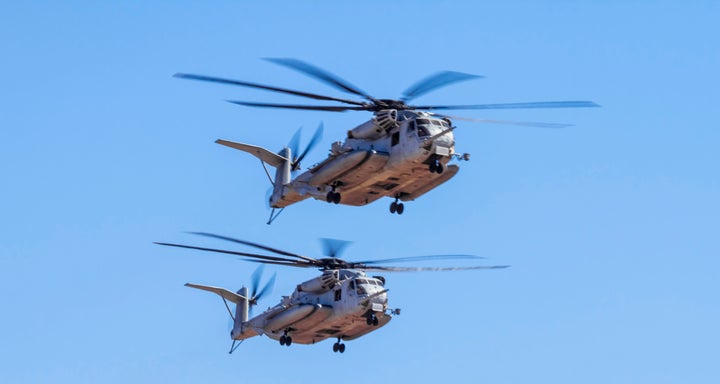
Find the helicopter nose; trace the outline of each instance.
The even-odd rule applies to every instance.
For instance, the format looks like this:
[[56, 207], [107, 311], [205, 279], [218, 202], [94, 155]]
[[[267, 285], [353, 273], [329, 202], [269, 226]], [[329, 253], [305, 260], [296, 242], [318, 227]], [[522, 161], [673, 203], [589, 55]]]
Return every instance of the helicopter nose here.
[[371, 294], [375, 296], [371, 298], [370, 303], [373, 304], [383, 304], [387, 303], [388, 300], [387, 295], [387, 291], [385, 290], [380, 289], [373, 293]]
[[452, 132], [448, 132], [443, 135], [436, 138], [433, 142], [433, 144], [437, 147], [442, 147], [450, 149], [454, 146], [454, 138], [452, 134]]

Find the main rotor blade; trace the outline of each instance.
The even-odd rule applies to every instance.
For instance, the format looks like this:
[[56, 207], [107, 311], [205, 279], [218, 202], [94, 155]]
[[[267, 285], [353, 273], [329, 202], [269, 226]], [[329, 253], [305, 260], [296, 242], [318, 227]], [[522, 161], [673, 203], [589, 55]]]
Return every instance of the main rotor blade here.
[[322, 121], [310, 141], [301, 154], [297, 156], [292, 165], [292, 169], [294, 170], [298, 169], [301, 162], [307, 154], [321, 139], [323, 134], [324, 126]]
[[[253, 261], [265, 262], [265, 260], [275, 262], [300, 263], [300, 261], [292, 259], [288, 259], [279, 257], [263, 255], [241, 252], [210, 248], [186, 245], [169, 243], [155, 242], [154, 243], [159, 245], [175, 247], [198, 250], [221, 253], [235, 255], [239, 256], [250, 257], [260, 259]], [[249, 261], [252, 259], [242, 259]]]
[[483, 78], [484, 76], [475, 75], [451, 71], [443, 71], [430, 76], [416, 83], [403, 92], [402, 102], [411, 100], [438, 88], [450, 85], [451, 84], [477, 78]]
[[367, 99], [372, 101], [376, 100], [374, 98], [341, 78], [315, 66], [297, 59], [287, 58], [266, 58], [265, 60], [293, 69], [326, 83], [338, 89], [357, 95], [362, 96]]
[[326, 238], [321, 238], [320, 240], [323, 246], [323, 254], [331, 258], [336, 258], [344, 252], [344, 250], [352, 243], [349, 241]]
[[[238, 239], [226, 236], [219, 235], [211, 233], [199, 232], [189, 232], [189, 233], [202, 236], [209, 237], [232, 242], [249, 246], [261, 249], [282, 255], [300, 258], [300, 259], [312, 262], [317, 262], [317, 260], [313, 258], [285, 251], [260, 244]], [[296, 262], [297, 260], [281, 258], [277, 258], [282, 260]]]
[[316, 268], [320, 266], [315, 264], [316, 263], [299, 261], [291, 262], [269, 261], [253, 259], [241, 259], [244, 261], [259, 263], [278, 265], [294, 267], [305, 268]]
[[353, 264], [362, 264], [369, 265], [382, 263], [399, 262], [417, 261], [432, 260], [461, 260], [474, 259], [486, 259], [480, 256], [459, 254], [457, 255], [435, 255], [415, 256], [383, 259], [375, 260], [361, 261], [353, 262]]
[[362, 111], [363, 110], [371, 110], [372, 106], [355, 107], [337, 106], [322, 106], [300, 105], [277, 104], [271, 103], [249, 102], [233, 100], [226, 100], [229, 102], [235, 104], [254, 107], [280, 108], [289, 109], [310, 110], [325, 111], [338, 112], [342, 112], [352, 110]]
[[483, 266], [461, 267], [401, 267], [379, 266], [375, 266], [367, 268], [362, 268], [363, 270], [370, 271], [404, 272], [434, 271], [454, 271], [469, 270], [492, 269], [498, 269], [507, 268], [510, 266]]
[[548, 108], [573, 108], [596, 107], [600, 107], [600, 105], [590, 101], [552, 101], [548, 102], [535, 102], [515, 103], [493, 104], [465, 105], [439, 105], [409, 106], [409, 109], [428, 110], [445, 110], [468, 109], [525, 109]]
[[362, 102], [311, 93], [293, 90], [261, 84], [242, 81], [202, 75], [179, 73], [177, 73], [173, 76], [178, 78], [195, 80], [219, 83], [261, 89], [304, 97], [320, 100], [336, 101], [348, 104], [359, 105], [364, 105]]
[[557, 123], [535, 122], [513, 121], [507, 120], [485, 119], [470, 118], [466, 117], [454, 116], [434, 113], [430, 113], [435, 116], [448, 118], [454, 120], [458, 120], [490, 124], [512, 125], [521, 126], [533, 127], [546, 128], [565, 128], [574, 126], [573, 124]]

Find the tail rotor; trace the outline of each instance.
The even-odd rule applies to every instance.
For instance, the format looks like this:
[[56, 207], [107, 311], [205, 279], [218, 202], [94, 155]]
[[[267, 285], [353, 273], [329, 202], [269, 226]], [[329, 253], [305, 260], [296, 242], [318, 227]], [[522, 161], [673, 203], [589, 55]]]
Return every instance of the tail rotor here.
[[300, 163], [309, 152], [311, 150], [315, 147], [322, 138], [324, 129], [323, 123], [321, 122], [307, 145], [304, 150], [300, 153], [299, 149], [299, 145], [302, 128], [298, 129], [289, 142], [288, 146], [291, 150], [293, 157], [291, 165], [291, 171], [296, 171], [300, 169]]
[[271, 278], [260, 289], [260, 283], [264, 269], [264, 265], [262, 263], [253, 273], [251, 277], [251, 289], [249, 293], [248, 299], [248, 304], [251, 311], [253, 306], [257, 305], [258, 301], [265, 295], [272, 291], [276, 278], [276, 274], [273, 274]]

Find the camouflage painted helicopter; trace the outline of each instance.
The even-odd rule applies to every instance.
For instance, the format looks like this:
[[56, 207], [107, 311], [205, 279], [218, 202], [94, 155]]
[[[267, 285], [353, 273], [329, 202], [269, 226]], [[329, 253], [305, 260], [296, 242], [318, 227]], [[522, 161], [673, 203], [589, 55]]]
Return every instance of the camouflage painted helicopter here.
[[[404, 213], [404, 201], [412, 201], [453, 177], [460, 170], [458, 165], [449, 163], [452, 159], [469, 160], [471, 155], [455, 153], [454, 127], [450, 116], [427, 112], [442, 110], [598, 107], [593, 101], [561, 101], [466, 105], [408, 105], [409, 101], [436, 89], [450, 84], [481, 77], [464, 73], [449, 71], [441, 72], [424, 79], [407, 89], [400, 99], [377, 99], [336, 76], [307, 63], [294, 59], [269, 59], [269, 61], [301, 72], [343, 91], [363, 97], [365, 101], [359, 101], [322, 95], [248, 82], [201, 75], [177, 73], [176, 77], [266, 90], [319, 100], [338, 102], [346, 105], [329, 106], [280, 104], [230, 100], [231, 103], [247, 106], [336, 112], [351, 111], [368, 111], [373, 113], [372, 119], [348, 131], [344, 142], [333, 142], [327, 158], [293, 178], [292, 173], [300, 169], [300, 163], [322, 135], [322, 123], [303, 152], [298, 151], [299, 131], [289, 144], [277, 153], [257, 146], [225, 140], [216, 140], [218, 144], [246, 152], [260, 159], [272, 185], [272, 193], [268, 200], [272, 210], [269, 225], [285, 207], [311, 197], [331, 203], [362, 206], [385, 196], [395, 199], [390, 206], [390, 213]], [[480, 122], [548, 127], [562, 127], [568, 124], [520, 122], [475, 119]], [[274, 180], [265, 165], [276, 168]]]
[[[259, 263], [304, 268], [317, 268], [323, 273], [319, 276], [299, 284], [290, 296], [282, 296], [280, 303], [250, 319], [250, 310], [274, 283], [275, 275], [259, 290], [261, 267], [252, 275], [252, 290], [244, 286], [236, 292], [218, 287], [187, 283], [186, 286], [215, 293], [221, 297], [233, 322], [230, 334], [232, 343], [229, 354], [237, 348], [236, 342], [262, 335], [279, 341], [280, 345], [303, 344], [313, 344], [329, 338], [337, 338], [332, 351], [342, 353], [346, 350], [343, 342], [356, 339], [385, 325], [392, 319], [392, 315], [400, 315], [400, 309], [389, 309], [388, 304], [388, 290], [385, 286], [386, 281], [383, 276], [369, 276], [364, 272], [451, 271], [507, 268], [506, 266], [430, 267], [395, 267], [380, 265], [389, 262], [422, 261], [444, 259], [477, 259], [481, 257], [470, 255], [438, 255], [392, 258], [379, 260], [347, 261], [336, 257], [348, 243], [325, 239], [326, 258], [313, 258], [238, 239], [214, 234], [195, 232], [194, 234], [232, 242], [260, 249], [279, 255], [275, 256], [169, 243], [155, 243], [161, 245], [241, 256], [244, 260]], [[234, 313], [230, 308], [228, 301], [236, 305]]]

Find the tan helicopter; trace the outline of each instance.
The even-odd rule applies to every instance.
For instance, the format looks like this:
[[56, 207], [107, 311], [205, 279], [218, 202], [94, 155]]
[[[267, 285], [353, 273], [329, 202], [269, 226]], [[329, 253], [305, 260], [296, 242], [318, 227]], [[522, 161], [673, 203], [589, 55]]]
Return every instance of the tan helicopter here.
[[[321, 69], [296, 59], [266, 59], [272, 62], [298, 71], [315, 78], [343, 91], [363, 97], [365, 101], [350, 100], [254, 83], [200, 75], [177, 73], [175, 77], [268, 90], [312, 99], [338, 102], [346, 105], [328, 106], [282, 104], [236, 101], [230, 103], [248, 106], [340, 112], [347, 111], [369, 111], [374, 114], [372, 119], [348, 131], [344, 142], [334, 142], [326, 159], [312, 166], [293, 179], [292, 173], [300, 169], [300, 163], [322, 135], [322, 124], [301, 154], [298, 150], [299, 132], [295, 135], [290, 144], [277, 153], [257, 146], [225, 140], [217, 140], [216, 143], [249, 153], [261, 160], [273, 188], [268, 204], [273, 208], [268, 224], [272, 222], [285, 207], [311, 197], [331, 203], [362, 206], [385, 196], [395, 198], [390, 207], [390, 213], [404, 213], [404, 201], [412, 201], [453, 177], [460, 170], [458, 165], [449, 163], [452, 159], [469, 160], [470, 154], [458, 154], [455, 150], [454, 126], [450, 116], [427, 112], [440, 110], [598, 107], [593, 101], [563, 101], [465, 105], [407, 105], [409, 101], [440, 87], [482, 76], [450, 71], [441, 72], [424, 79], [407, 89], [400, 99], [377, 99], [345, 81]], [[548, 127], [563, 127], [569, 125], [563, 124], [467, 119], [481, 122]], [[265, 164], [277, 169], [273, 180]]]
[[[280, 303], [250, 319], [250, 310], [274, 283], [275, 275], [258, 291], [261, 267], [253, 274], [251, 291], [246, 286], [235, 292], [223, 288], [189, 283], [185, 286], [215, 293], [221, 297], [233, 322], [233, 326], [230, 335], [232, 342], [229, 354], [237, 348], [236, 343], [252, 337], [264, 335], [279, 341], [280, 345], [303, 344], [313, 344], [329, 338], [337, 338], [332, 351], [342, 353], [346, 350], [343, 342], [356, 339], [385, 325], [392, 319], [392, 315], [400, 315], [400, 309], [389, 309], [388, 304], [388, 292], [384, 276], [369, 276], [364, 272], [450, 271], [506, 268], [506, 266], [432, 267], [392, 267], [378, 264], [393, 262], [422, 261], [444, 259], [477, 259], [481, 257], [470, 255], [433, 255], [350, 262], [336, 257], [348, 243], [325, 239], [327, 258], [313, 258], [238, 239], [209, 233], [193, 232], [193, 234], [233, 242], [271, 252], [280, 256], [275, 256], [169, 243], [155, 243], [161, 245], [242, 256], [243, 260], [260, 263], [305, 268], [317, 268], [323, 273], [319, 276], [299, 284], [290, 296], [282, 296]], [[236, 305], [234, 313], [228, 304], [228, 300]]]

